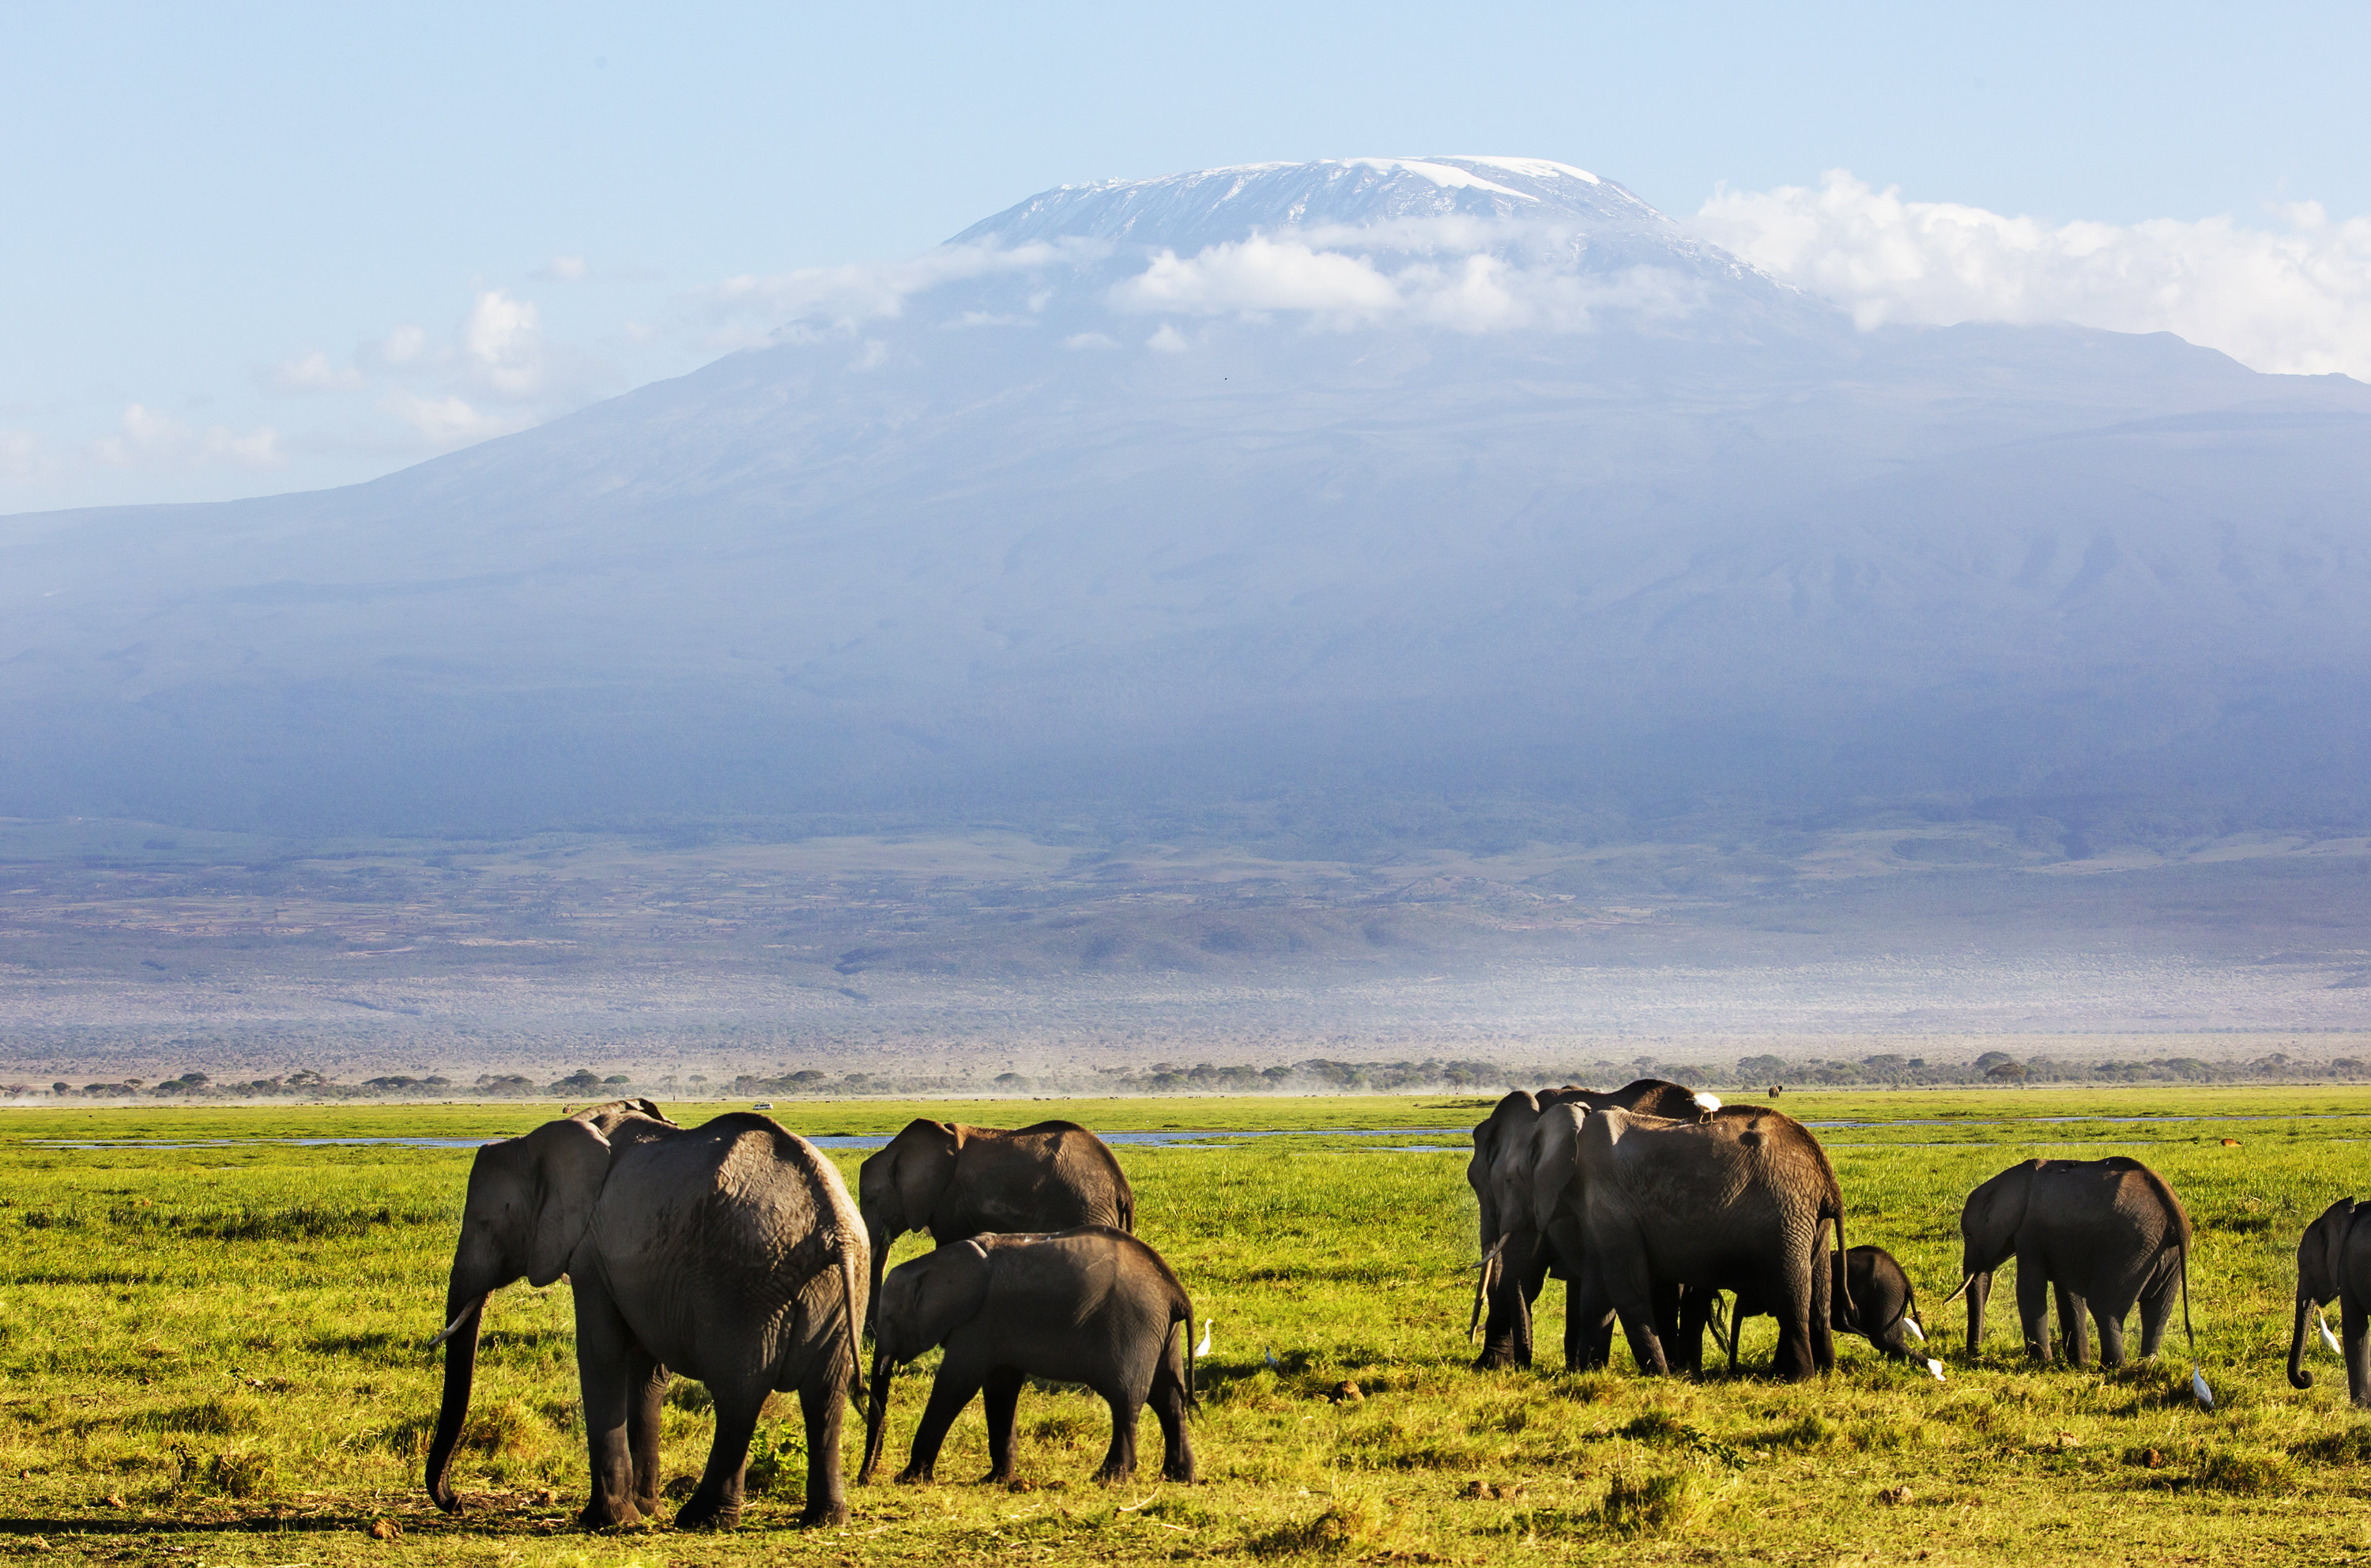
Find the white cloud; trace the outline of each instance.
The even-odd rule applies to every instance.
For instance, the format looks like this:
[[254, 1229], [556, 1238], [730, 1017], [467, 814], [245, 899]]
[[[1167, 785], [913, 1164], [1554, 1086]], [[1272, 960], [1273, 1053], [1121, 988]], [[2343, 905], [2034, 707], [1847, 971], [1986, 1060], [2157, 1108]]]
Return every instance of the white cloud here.
[[48, 477], [57, 469], [56, 460], [35, 435], [29, 432], [0, 430], [0, 482], [29, 483]]
[[739, 346], [766, 336], [778, 327], [792, 336], [851, 331], [868, 321], [898, 317], [908, 298], [942, 284], [987, 275], [1081, 266], [1109, 254], [1109, 246], [1100, 241], [1067, 239], [1058, 243], [1036, 242], [1011, 248], [984, 244], [941, 247], [908, 260], [807, 269], [772, 276], [748, 274], [730, 279], [695, 295], [696, 303], [722, 329], [711, 339], [712, 346]]
[[1818, 187], [1716, 194], [1695, 219], [1700, 233], [1776, 275], [1846, 306], [1865, 328], [1887, 322], [2066, 321], [2126, 332], [2169, 331], [2264, 371], [2371, 376], [2371, 218], [2333, 224], [2317, 202], [2278, 208], [2277, 228], [2250, 228], [2221, 216], [2195, 221], [2155, 220], [2129, 225], [2078, 222], [2055, 225], [1953, 203], [1908, 202], [1835, 169]]
[[1316, 250], [1300, 241], [1277, 241], [1256, 235], [1243, 242], [1214, 245], [1186, 259], [1162, 250], [1144, 271], [1114, 286], [1111, 303], [1119, 310], [1216, 314], [1288, 310], [1367, 317], [1395, 312], [1405, 304], [1394, 285], [1363, 258]]
[[516, 412], [496, 414], [482, 411], [457, 395], [426, 396], [398, 390], [383, 399], [380, 406], [404, 421], [429, 445], [437, 450], [448, 450], [523, 429], [538, 421], [532, 416]]
[[484, 386], [508, 398], [526, 398], [539, 390], [544, 367], [537, 306], [497, 289], [481, 292], [459, 333], [459, 342], [471, 372]]
[[221, 425], [195, 432], [173, 418], [133, 402], [124, 409], [117, 432], [91, 443], [91, 453], [103, 464], [119, 468], [144, 467], [183, 470], [218, 462], [257, 469], [278, 468], [287, 463], [276, 430], [265, 424], [242, 434]]
[[394, 329], [373, 348], [375, 357], [387, 365], [405, 365], [419, 360], [425, 351], [426, 337], [423, 329], [416, 325], [402, 325]]
[[345, 391], [361, 387], [364, 379], [361, 372], [353, 367], [334, 365], [324, 352], [317, 351], [279, 363], [266, 378], [267, 384], [275, 390], [291, 393]]
[[1118, 347], [1116, 341], [1105, 333], [1099, 331], [1087, 331], [1066, 337], [1063, 340], [1064, 347], [1072, 350], [1105, 350]]
[[544, 268], [538, 270], [534, 275], [539, 279], [562, 282], [581, 282], [588, 276], [588, 270], [584, 259], [580, 256], [553, 257]]
[[1183, 352], [1189, 347], [1187, 340], [1172, 324], [1162, 323], [1146, 340], [1147, 346], [1157, 352], [1168, 353]]

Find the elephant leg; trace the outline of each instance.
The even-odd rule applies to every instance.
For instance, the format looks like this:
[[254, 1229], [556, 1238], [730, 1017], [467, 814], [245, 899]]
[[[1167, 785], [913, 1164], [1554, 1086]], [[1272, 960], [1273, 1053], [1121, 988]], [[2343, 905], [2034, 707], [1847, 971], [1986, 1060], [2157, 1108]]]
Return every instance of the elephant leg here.
[[1769, 1282], [1780, 1288], [1769, 1292], [1779, 1337], [1773, 1363], [1773, 1370], [1789, 1381], [1800, 1381], [1816, 1376], [1820, 1370], [1813, 1335], [1810, 1278], [1798, 1280], [1779, 1279]]
[[1836, 1364], [1833, 1318], [1837, 1307], [1833, 1284], [1835, 1270], [1830, 1262], [1829, 1222], [1822, 1221], [1814, 1228], [1812, 1247], [1810, 1317], [1809, 1325], [1811, 1357], [1814, 1366], [1821, 1371], [1832, 1371]]
[[1124, 1392], [1105, 1393], [1114, 1424], [1113, 1436], [1104, 1462], [1093, 1478], [1099, 1483], [1109, 1483], [1123, 1480], [1133, 1474], [1136, 1468], [1136, 1435], [1140, 1408], [1138, 1401]]
[[1681, 1330], [1684, 1289], [1674, 1284], [1657, 1284], [1652, 1290], [1656, 1328], [1669, 1364], [1674, 1373], [1690, 1376], [1699, 1375], [1701, 1370], [1701, 1331], [1692, 1344], [1683, 1340]]
[[984, 1381], [984, 1403], [991, 1469], [983, 1479], [985, 1483], [1008, 1484], [1013, 1480], [1013, 1441], [1018, 1398], [1026, 1376], [1018, 1368], [1005, 1367], [990, 1372]]
[[985, 1379], [980, 1371], [949, 1358], [942, 1363], [914, 1438], [908, 1465], [897, 1478], [901, 1483], [934, 1481], [935, 1462], [946, 1435], [955, 1418], [981, 1389]]
[[2139, 1302], [2141, 1335], [2139, 1355], [2142, 1359], [2153, 1359], [2158, 1355], [2177, 1305], [2180, 1284], [2180, 1272], [2178, 1254], [2163, 1272], [2162, 1278], [2143, 1293]]
[[1188, 1409], [1186, 1393], [1179, 1369], [1166, 1357], [1157, 1368], [1148, 1401], [1154, 1412], [1163, 1437], [1163, 1479], [1190, 1484], [1198, 1479], [1186, 1423]]
[[635, 1504], [635, 1470], [629, 1432], [635, 1406], [651, 1365], [611, 1300], [595, 1283], [579, 1282], [573, 1291], [582, 1410], [588, 1450], [591, 1496], [577, 1518], [583, 1527], [596, 1529], [630, 1527], [642, 1517]]
[[633, 1499], [638, 1511], [647, 1517], [656, 1517], [660, 1510], [662, 1474], [661, 1446], [664, 1400], [669, 1378], [667, 1369], [636, 1345], [629, 1361], [629, 1378], [639, 1376], [630, 1403], [628, 1439], [633, 1471]]
[[1652, 1283], [1643, 1257], [1633, 1251], [1629, 1255], [1606, 1260], [1602, 1271], [1614, 1311], [1618, 1317], [1639, 1371], [1653, 1376], [1668, 1376], [1670, 1368], [1655, 1324], [1655, 1305]]
[[2087, 1300], [2064, 1284], [2057, 1284], [2054, 1288], [2058, 1327], [2064, 1355], [2077, 1368], [2088, 1367], [2090, 1362], [2089, 1331], [2086, 1315]]
[[848, 1368], [836, 1355], [818, 1358], [825, 1364], [811, 1369], [798, 1388], [806, 1443], [807, 1467], [805, 1499], [798, 1522], [801, 1528], [844, 1526], [850, 1515], [845, 1493], [841, 1448], [849, 1384]]
[[2113, 1369], [2124, 1365], [2126, 1358], [2124, 1322], [2122, 1315], [2102, 1311], [2095, 1300], [2090, 1306], [2090, 1316], [2097, 1329], [2099, 1342], [2099, 1363], [2103, 1369]]
[[737, 1527], [744, 1499], [744, 1474], [748, 1447], [768, 1391], [762, 1384], [744, 1389], [712, 1384], [715, 1426], [711, 1447], [701, 1481], [675, 1520], [678, 1528], [711, 1527], [728, 1529]]
[[1509, 1232], [1503, 1239], [1496, 1272], [1487, 1296], [1482, 1350], [1475, 1364], [1477, 1370], [1530, 1366], [1532, 1353], [1532, 1297], [1536, 1293], [1528, 1287], [1537, 1239], [1531, 1231]]
[[2371, 1305], [2347, 1290], [2342, 1288], [2341, 1302], [2342, 1355], [2346, 1365], [2351, 1404], [2358, 1408], [2371, 1408]]
[[2052, 1355], [2049, 1314], [2050, 1282], [2038, 1262], [2019, 1261], [2017, 1283], [2018, 1308], [2028, 1357], [2047, 1363]]
[[1968, 1333], [1965, 1350], [1967, 1358], [1972, 1363], [1978, 1359], [1985, 1324], [1985, 1309], [1993, 1282], [1992, 1273], [1986, 1272], [1970, 1276], [1966, 1297]]
[[[1692, 1377], [1702, 1378], [1702, 1345], [1715, 1293], [1701, 1287], [1689, 1286], [1683, 1292], [1681, 1318], [1675, 1332], [1676, 1356], [1673, 1363]], [[1667, 1354], [1674, 1347], [1667, 1343]]]

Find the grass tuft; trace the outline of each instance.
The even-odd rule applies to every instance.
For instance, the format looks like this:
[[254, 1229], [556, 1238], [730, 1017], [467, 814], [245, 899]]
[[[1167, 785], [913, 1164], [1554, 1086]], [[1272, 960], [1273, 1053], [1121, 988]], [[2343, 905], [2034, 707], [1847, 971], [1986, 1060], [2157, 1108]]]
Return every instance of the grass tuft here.
[[1615, 1476], [1599, 1509], [1599, 1517], [1607, 1528], [1625, 1536], [1662, 1534], [1688, 1521], [1702, 1505], [1702, 1492], [1694, 1475], [1683, 1472], [1663, 1472], [1642, 1476]]

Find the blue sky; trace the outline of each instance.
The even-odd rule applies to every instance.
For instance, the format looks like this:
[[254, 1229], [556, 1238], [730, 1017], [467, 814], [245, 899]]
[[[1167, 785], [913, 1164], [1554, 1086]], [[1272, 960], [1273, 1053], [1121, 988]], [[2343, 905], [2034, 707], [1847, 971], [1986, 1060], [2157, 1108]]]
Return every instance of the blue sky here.
[[[395, 7], [6, 5], [0, 110], [0, 509], [218, 497], [351, 481], [700, 362], [764, 329], [714, 306], [724, 279], [912, 253], [1047, 185], [1246, 161], [1430, 152], [1535, 155], [1591, 167], [1810, 285], [1854, 289], [1869, 225], [1916, 224], [1881, 196], [2034, 220], [2045, 235], [2097, 224], [2182, 278], [2223, 278], [2169, 324], [2269, 369], [2331, 368], [2297, 345], [2371, 329], [2371, 7], [2350, 6], [468, 6], [415, 3]], [[1923, 276], [1854, 307], [1912, 319], [2013, 308]], [[2152, 324], [2064, 271], [2081, 236], [2047, 250], [2053, 307], [2111, 326]], [[2317, 281], [2266, 327], [2262, 301], [2310, 273]], [[1992, 225], [1984, 242], [2028, 254], [2027, 232]]]

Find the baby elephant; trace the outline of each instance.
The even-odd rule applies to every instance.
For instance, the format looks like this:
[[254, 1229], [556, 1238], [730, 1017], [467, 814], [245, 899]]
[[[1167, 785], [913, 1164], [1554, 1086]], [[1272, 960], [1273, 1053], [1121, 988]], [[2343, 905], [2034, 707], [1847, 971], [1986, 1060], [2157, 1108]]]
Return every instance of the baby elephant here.
[[1096, 1480], [1109, 1483], [1135, 1471], [1138, 1415], [1151, 1403], [1164, 1435], [1164, 1478], [1191, 1482], [1196, 1470], [1185, 1420], [1195, 1401], [1192, 1358], [1186, 1341], [1193, 1308], [1177, 1276], [1153, 1249], [1121, 1229], [1092, 1225], [1048, 1234], [989, 1234], [949, 1244], [888, 1273], [880, 1302], [865, 1453], [858, 1482], [869, 1482], [882, 1450], [889, 1385], [895, 1368], [939, 1344], [945, 1352], [900, 1482], [931, 1481], [940, 1447], [955, 1417], [984, 1387], [992, 1482], [1010, 1482], [1013, 1473], [1012, 1439], [1018, 1396], [1025, 1378], [1083, 1383], [1110, 1404], [1115, 1434]]
[[[1926, 1362], [1923, 1321], [1916, 1309], [1912, 1286], [1897, 1261], [1885, 1250], [1872, 1246], [1853, 1247], [1833, 1263], [1840, 1275], [1831, 1292], [1833, 1329], [1864, 1335], [1880, 1353], [1921, 1363]], [[1729, 1366], [1733, 1374], [1738, 1368], [1737, 1332], [1743, 1320], [1763, 1311], [1757, 1301], [1740, 1296], [1728, 1331]]]

